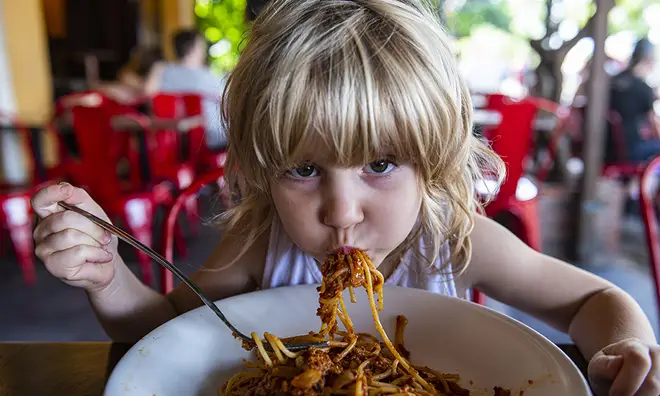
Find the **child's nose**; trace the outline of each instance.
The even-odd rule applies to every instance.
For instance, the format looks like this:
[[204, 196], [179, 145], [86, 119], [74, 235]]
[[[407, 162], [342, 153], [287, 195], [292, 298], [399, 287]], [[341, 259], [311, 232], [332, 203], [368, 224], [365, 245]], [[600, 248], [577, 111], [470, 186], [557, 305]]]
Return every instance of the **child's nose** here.
[[324, 205], [323, 222], [327, 225], [339, 229], [348, 229], [358, 224], [364, 220], [364, 215], [359, 198], [356, 193], [348, 188], [343, 188], [339, 189], [332, 189], [335, 191], [328, 191], [324, 199]]

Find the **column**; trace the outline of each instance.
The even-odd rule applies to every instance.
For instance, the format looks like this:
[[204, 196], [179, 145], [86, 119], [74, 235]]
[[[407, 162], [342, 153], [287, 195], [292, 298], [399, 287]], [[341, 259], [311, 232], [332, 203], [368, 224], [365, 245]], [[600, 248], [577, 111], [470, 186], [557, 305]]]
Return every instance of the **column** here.
[[[0, 0], [0, 111], [15, 114], [22, 120], [33, 125], [45, 125], [50, 115], [53, 101], [52, 88], [52, 78], [50, 71], [48, 46], [41, 0]], [[4, 180], [11, 183], [19, 183], [27, 180], [30, 166], [25, 153], [22, 149], [24, 145], [15, 134], [2, 133], [0, 163]]]

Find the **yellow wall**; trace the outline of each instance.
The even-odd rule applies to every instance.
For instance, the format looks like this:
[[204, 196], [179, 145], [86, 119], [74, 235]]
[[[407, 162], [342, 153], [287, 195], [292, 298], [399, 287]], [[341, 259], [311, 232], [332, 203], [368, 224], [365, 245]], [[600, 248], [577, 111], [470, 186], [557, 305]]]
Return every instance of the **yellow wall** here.
[[[0, 28], [3, 32], [6, 58], [12, 84], [8, 89], [12, 89], [15, 100], [14, 106], [15, 112], [19, 119], [32, 125], [45, 125], [50, 117], [53, 102], [52, 79], [50, 71], [49, 53], [45, 20], [43, 10], [43, 4], [41, 0], [6, 0], [0, 2], [0, 12], [3, 16]], [[22, 155], [22, 163], [12, 163], [12, 180], [27, 180], [32, 164], [28, 159], [29, 155], [27, 151]], [[45, 134], [44, 147], [52, 146], [52, 135]], [[46, 150], [44, 160], [49, 163], [53, 160], [51, 151]], [[5, 169], [1, 172], [4, 180], [8, 175], [9, 169]], [[20, 177], [17, 173], [23, 173]]]
[[42, 4], [48, 36], [55, 38], [62, 38], [66, 37], [66, 0], [42, 0]]
[[161, 43], [164, 55], [166, 59], [174, 59], [174, 51], [171, 45], [172, 36], [177, 30], [185, 28], [193, 28], [195, 25], [194, 4], [194, 0], [161, 0]]
[[28, 122], [42, 124], [46, 122], [51, 112], [52, 100], [52, 79], [49, 63], [49, 53], [41, 0], [4, 0], [2, 12], [5, 16], [3, 23], [6, 51], [13, 82], [13, 88], [16, 99], [16, 109], [19, 117]]

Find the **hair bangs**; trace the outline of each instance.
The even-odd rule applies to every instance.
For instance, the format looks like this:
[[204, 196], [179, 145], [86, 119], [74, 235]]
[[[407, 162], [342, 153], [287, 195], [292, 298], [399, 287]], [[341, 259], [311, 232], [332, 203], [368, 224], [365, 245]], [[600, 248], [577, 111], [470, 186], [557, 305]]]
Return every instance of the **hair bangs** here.
[[[410, 39], [385, 19], [368, 20], [363, 18], [364, 22], [360, 28], [348, 23], [343, 29], [331, 29], [311, 44], [298, 43], [296, 53], [282, 54], [283, 64], [266, 88], [266, 94], [270, 99], [261, 113], [267, 116], [257, 140], [256, 135], [252, 146], [263, 168], [281, 171], [309, 160], [312, 154], [317, 159], [320, 152], [331, 157], [322, 160], [341, 166], [351, 167], [358, 166], [389, 156], [412, 164], [445, 163], [445, 148], [452, 145], [440, 137], [448, 135], [440, 131], [464, 128], [469, 121], [462, 112], [465, 107], [460, 94], [447, 92], [441, 79], [442, 73], [409, 73], [410, 70], [429, 69], [428, 59], [410, 44]], [[434, 171], [424, 170], [427, 175]]]

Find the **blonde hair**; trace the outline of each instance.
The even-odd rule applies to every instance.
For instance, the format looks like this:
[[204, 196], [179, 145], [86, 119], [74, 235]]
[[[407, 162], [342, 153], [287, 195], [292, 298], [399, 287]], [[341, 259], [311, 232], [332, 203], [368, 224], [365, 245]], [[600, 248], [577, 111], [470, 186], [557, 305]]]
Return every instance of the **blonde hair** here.
[[243, 184], [240, 201], [220, 217], [228, 235], [244, 237], [243, 254], [269, 227], [276, 213], [269, 192], [269, 182], [283, 171], [299, 164], [303, 149], [319, 139], [330, 148], [338, 166], [354, 166], [372, 162], [384, 154], [393, 154], [397, 160], [412, 163], [418, 174], [423, 198], [418, 227], [412, 231], [406, 243], [423, 234], [437, 256], [425, 258], [434, 263], [444, 242], [451, 244], [453, 270], [460, 271], [468, 264], [471, 254], [470, 235], [474, 214], [480, 207], [474, 195], [474, 183], [485, 171], [501, 180], [503, 173], [502, 161], [472, 134], [472, 106], [468, 88], [459, 74], [448, 36], [438, 23], [435, 15], [416, 0], [276, 0], [266, 7], [253, 26], [249, 40], [226, 84], [224, 117], [229, 133], [229, 149], [226, 167], [229, 187]]

